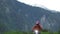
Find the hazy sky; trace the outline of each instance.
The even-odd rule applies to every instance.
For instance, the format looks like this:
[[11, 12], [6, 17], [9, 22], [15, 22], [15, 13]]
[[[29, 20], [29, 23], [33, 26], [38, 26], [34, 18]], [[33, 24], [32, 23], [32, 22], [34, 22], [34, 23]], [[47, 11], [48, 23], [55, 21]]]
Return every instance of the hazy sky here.
[[60, 0], [16, 0], [18, 1], [29, 5], [38, 7], [47, 8], [50, 10], [56, 10], [54, 11], [60, 12]]

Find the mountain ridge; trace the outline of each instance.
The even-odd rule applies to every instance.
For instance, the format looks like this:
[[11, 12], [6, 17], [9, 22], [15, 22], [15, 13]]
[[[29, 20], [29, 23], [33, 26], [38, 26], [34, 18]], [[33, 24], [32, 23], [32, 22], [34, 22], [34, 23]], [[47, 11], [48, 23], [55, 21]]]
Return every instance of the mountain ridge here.
[[[51, 25], [51, 23], [55, 22], [56, 21], [55, 25], [53, 25], [53, 27], [52, 26], [50, 26], [50, 28], [49, 29], [51, 29], [51, 32], [53, 30], [53, 31], [56, 30], [57, 31], [60, 27], [59, 23], [60, 21], [59, 21], [60, 19], [59, 18], [60, 17], [60, 13], [53, 13], [50, 10], [46, 10], [42, 8], [39, 8], [39, 7], [33, 7], [25, 4], [27, 4], [21, 3], [16, 1], [16, 0], [6, 0], [4, 1], [4, 0], [0, 0], [0, 15], [1, 17], [0, 17], [0, 23], [1, 23], [1, 25], [3, 25], [3, 27], [2, 28], [0, 27], [1, 29], [0, 30], [2, 29], [2, 31], [10, 31], [11, 30], [11, 31], [31, 31], [32, 27], [35, 24], [36, 20], [40, 20], [42, 25], [45, 23], [45, 25], [43, 27], [46, 28], [46, 27], [49, 27], [48, 25], [46, 25], [46, 23], [47, 23]], [[46, 23], [43, 20], [41, 21], [43, 15], [45, 15], [46, 16]], [[53, 20], [55, 20], [54, 22]], [[55, 30], [54, 28], [56, 28]], [[58, 25], [56, 26], [56, 25]], [[59, 26], [57, 27], [57, 26]], [[44, 17], [43, 17], [44, 18]], [[50, 20], [51, 20], [51, 21]], [[42, 21], [43, 21], [43, 22]], [[49, 23], [48, 23], [49, 22]], [[43, 24], [42, 24], [43, 23]], [[4, 24], [4, 25], [3, 24]], [[46, 25], [46, 26], [45, 25]], [[56, 26], [56, 27], [55, 26]], [[53, 27], [54, 27], [54, 28]]]

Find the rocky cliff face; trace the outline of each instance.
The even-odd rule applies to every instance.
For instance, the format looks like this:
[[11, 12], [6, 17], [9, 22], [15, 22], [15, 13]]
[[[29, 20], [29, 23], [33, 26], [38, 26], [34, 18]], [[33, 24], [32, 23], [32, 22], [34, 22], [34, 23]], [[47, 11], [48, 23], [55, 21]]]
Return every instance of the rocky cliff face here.
[[[60, 25], [60, 20], [59, 16], [60, 18], [60, 13], [53, 13], [49, 10], [43, 9], [44, 8], [33, 7], [22, 3], [18, 2], [15, 0], [0, 0], [0, 25], [1, 23], [0, 27], [0, 31], [11, 31], [9, 30], [14, 31], [31, 31], [32, 26], [35, 24], [36, 20], [40, 20], [42, 25], [43, 25], [43, 29], [46, 29], [47, 28], [52, 31], [53, 29], [53, 31], [57, 31], [60, 27], [59, 23]], [[44, 17], [44, 15], [45, 15], [45, 16]], [[44, 21], [44, 19], [45, 19], [45, 20]]]

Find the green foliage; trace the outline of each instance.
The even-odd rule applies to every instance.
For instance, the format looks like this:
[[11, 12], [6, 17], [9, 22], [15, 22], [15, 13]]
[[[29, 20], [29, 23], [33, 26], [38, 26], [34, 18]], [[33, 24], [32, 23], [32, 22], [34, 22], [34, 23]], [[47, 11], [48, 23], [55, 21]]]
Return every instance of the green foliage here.
[[[23, 32], [19, 31], [21, 32], [15, 31], [16, 32], [10, 31], [9, 32], [5, 32], [2, 34], [33, 34], [33, 32]], [[41, 32], [41, 34], [50, 34], [52, 33], [50, 32]], [[52, 34], [58, 34], [58, 32], [53, 32]]]
[[43, 29], [42, 32], [48, 32], [48, 30], [47, 29]]
[[58, 32], [54, 32], [53, 34], [58, 34]]
[[60, 30], [59, 29], [58, 34], [60, 34]]
[[21, 32], [4, 32], [4, 34], [24, 34]]
[[10, 31], [8, 32], [4, 32], [4, 34], [34, 34], [31, 32], [22, 32], [14, 31], [16, 32]]
[[41, 32], [41, 34], [49, 34], [51, 32]]

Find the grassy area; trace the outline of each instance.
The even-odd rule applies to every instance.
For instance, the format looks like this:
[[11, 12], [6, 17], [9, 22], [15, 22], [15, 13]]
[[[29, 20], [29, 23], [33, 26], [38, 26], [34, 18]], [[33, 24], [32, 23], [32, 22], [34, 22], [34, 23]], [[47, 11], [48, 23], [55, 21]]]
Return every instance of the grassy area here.
[[[34, 34], [31, 32], [4, 32], [4, 34]], [[41, 32], [41, 34], [58, 34], [58, 32], [50, 33], [52, 32]]]

